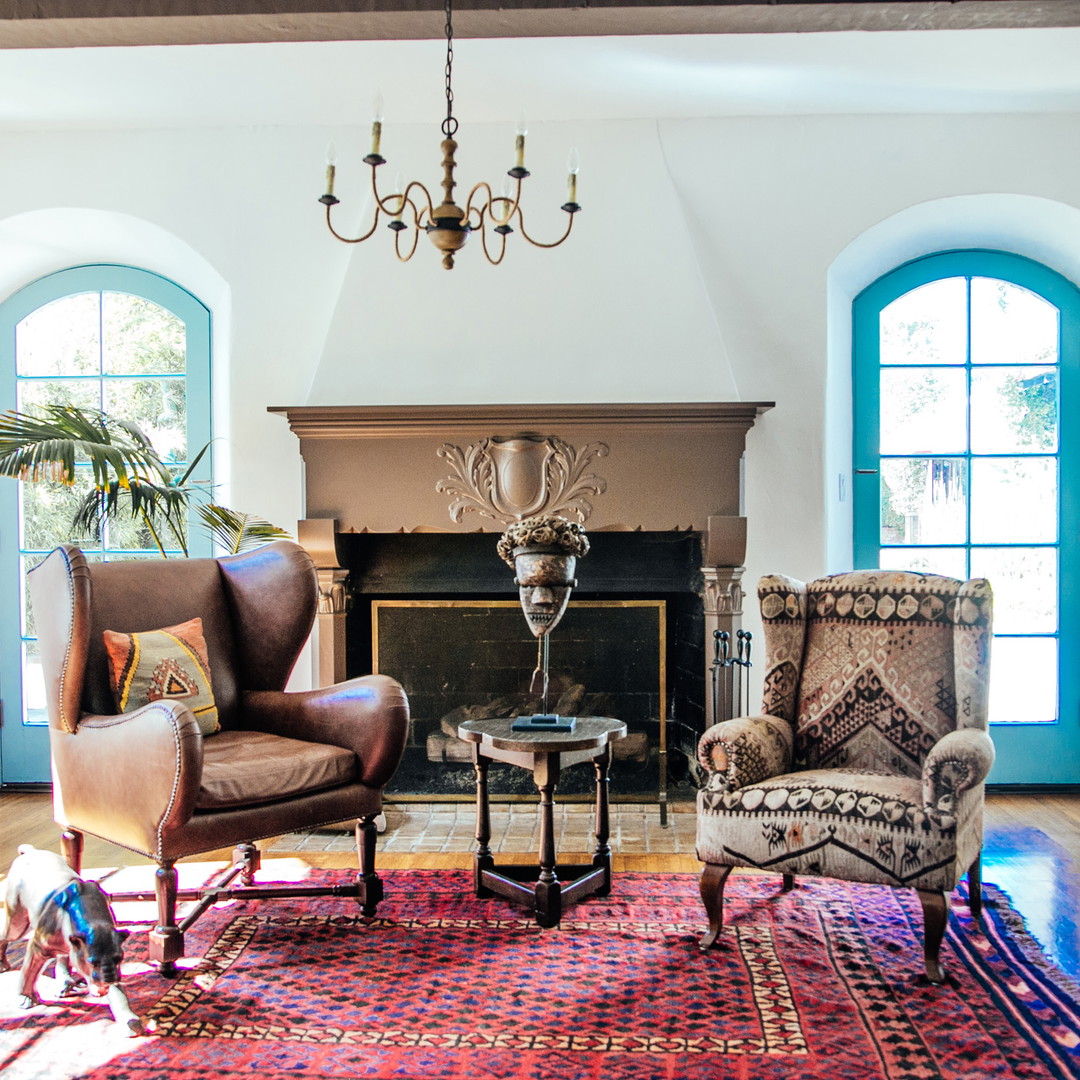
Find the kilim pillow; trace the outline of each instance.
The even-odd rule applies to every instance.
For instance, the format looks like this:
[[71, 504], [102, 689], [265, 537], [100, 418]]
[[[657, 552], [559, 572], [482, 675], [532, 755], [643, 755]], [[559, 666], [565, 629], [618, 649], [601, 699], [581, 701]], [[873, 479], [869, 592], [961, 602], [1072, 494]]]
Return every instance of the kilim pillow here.
[[103, 635], [110, 666], [112, 686], [120, 713], [131, 712], [153, 701], [168, 699], [181, 701], [191, 709], [204, 736], [220, 731], [218, 711], [213, 694], [201, 619], [197, 617], [182, 624], [148, 632], [127, 633], [105, 630]]

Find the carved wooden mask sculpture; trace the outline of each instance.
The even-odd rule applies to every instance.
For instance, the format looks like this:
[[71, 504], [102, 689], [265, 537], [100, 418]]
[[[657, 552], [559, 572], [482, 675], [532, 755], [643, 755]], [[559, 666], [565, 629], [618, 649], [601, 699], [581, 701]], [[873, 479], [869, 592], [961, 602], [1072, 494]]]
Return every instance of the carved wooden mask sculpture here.
[[588, 553], [589, 542], [582, 525], [554, 515], [546, 515], [513, 522], [498, 541], [498, 553], [514, 570], [523, 610], [531, 631], [537, 639], [551, 633], [564, 614], [572, 590], [576, 585], [575, 575], [577, 559]]

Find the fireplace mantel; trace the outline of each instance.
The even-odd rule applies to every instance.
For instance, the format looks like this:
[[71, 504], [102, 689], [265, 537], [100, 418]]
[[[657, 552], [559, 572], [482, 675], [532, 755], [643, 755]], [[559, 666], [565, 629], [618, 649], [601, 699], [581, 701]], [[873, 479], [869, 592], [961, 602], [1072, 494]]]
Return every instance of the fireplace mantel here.
[[467, 511], [457, 522], [449, 516], [449, 499], [435, 486], [447, 477], [447, 464], [438, 451], [448, 445], [465, 448], [486, 438], [528, 435], [555, 437], [578, 449], [600, 442], [607, 452], [593, 468], [606, 484], [603, 493], [590, 500], [593, 507], [584, 525], [589, 529], [697, 530], [708, 534], [710, 517], [738, 517], [741, 512], [740, 467], [746, 434], [758, 416], [773, 407], [769, 402], [726, 402], [718, 403], [659, 403], [273, 407], [269, 411], [283, 415], [300, 441], [306, 472], [306, 518], [334, 518], [342, 532], [478, 531], [502, 531], [502, 524]]

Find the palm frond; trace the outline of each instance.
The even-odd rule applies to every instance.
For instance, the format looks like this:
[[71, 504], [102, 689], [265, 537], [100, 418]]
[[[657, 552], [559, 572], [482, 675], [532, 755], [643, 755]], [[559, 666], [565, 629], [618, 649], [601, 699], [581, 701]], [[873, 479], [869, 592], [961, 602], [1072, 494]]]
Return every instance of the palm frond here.
[[98, 536], [102, 520], [126, 516], [143, 520], [163, 556], [166, 550], [158, 532], [163, 523], [172, 535], [176, 546], [187, 555], [186, 519], [189, 500], [189, 493], [174, 486], [155, 483], [133, 476], [125, 486], [114, 480], [101, 487], [90, 490], [78, 504], [72, 523], [72, 530]]
[[277, 539], [292, 539], [287, 532], [257, 516], [232, 510], [216, 504], [201, 504], [195, 509], [203, 523], [209, 530], [215, 542], [228, 553], [238, 553]]
[[175, 478], [175, 482], [178, 486], [185, 487], [191, 486], [191, 479], [203, 458], [211, 448], [212, 440], [204, 444], [194, 457], [180, 476]]
[[69, 404], [45, 404], [29, 412], [0, 412], [0, 475], [31, 482], [55, 481], [70, 485], [77, 479], [77, 465], [93, 475], [93, 488], [79, 501], [71, 528], [77, 534], [99, 536], [103, 521], [127, 516], [141, 521], [164, 556], [169, 533], [175, 545], [187, 556], [187, 517], [192, 504], [219, 546], [233, 553], [290, 535], [262, 518], [213, 504], [201, 505], [205, 487], [191, 479], [211, 446], [208, 442], [183, 469], [163, 462], [142, 429], [133, 422]]
[[70, 484], [74, 481], [76, 461], [84, 461], [89, 465], [96, 487], [105, 487], [112, 479], [124, 485], [135, 475], [152, 475], [167, 483], [171, 475], [138, 425], [112, 419], [99, 410], [85, 410], [69, 405], [50, 404], [37, 407], [37, 413], [0, 412], [0, 474], [32, 482], [51, 480]]

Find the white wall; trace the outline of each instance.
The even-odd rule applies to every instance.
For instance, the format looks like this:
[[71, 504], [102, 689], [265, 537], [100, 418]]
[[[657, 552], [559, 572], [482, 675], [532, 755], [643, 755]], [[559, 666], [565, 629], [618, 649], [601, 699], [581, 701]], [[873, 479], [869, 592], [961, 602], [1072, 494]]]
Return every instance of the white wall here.
[[[525, 220], [541, 240], [561, 229], [565, 151], [572, 142], [581, 150], [580, 215], [568, 244], [550, 253], [515, 244], [499, 269], [485, 265], [474, 238], [450, 273], [424, 245], [409, 265], [395, 262], [389, 231], [353, 248], [332, 241], [321, 224], [322, 150], [331, 134], [338, 142], [345, 229], [361, 215], [367, 133], [294, 128], [0, 135], [0, 216], [7, 218], [53, 208], [90, 208], [147, 223], [119, 248], [122, 259], [160, 270], [225, 308], [216, 356], [231, 466], [230, 503], [288, 525], [302, 512], [301, 473], [296, 440], [269, 404], [640, 400], [776, 400], [749, 435], [745, 507], [750, 519], [747, 583], [771, 569], [806, 577], [843, 566], [846, 538], [837, 474], [846, 468], [846, 326], [851, 296], [894, 261], [960, 243], [1012, 246], [1076, 278], [1080, 168], [1076, 115], [974, 116], [827, 116], [533, 125], [530, 137]], [[91, 258], [81, 232], [47, 238], [39, 228], [15, 243], [10, 229], [0, 229], [0, 284], [7, 292], [46, 271]], [[438, 134], [433, 125], [400, 127], [384, 139], [386, 185], [399, 167], [434, 186], [440, 180]], [[509, 162], [504, 130], [464, 124], [459, 134], [459, 196], [477, 179], [496, 179]]]

